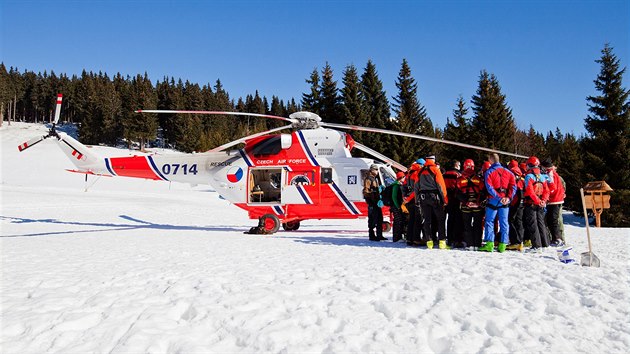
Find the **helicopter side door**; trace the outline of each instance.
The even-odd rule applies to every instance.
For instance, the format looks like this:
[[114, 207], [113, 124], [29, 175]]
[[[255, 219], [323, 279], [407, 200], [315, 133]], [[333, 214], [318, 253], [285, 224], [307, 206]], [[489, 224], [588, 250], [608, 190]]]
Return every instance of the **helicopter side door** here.
[[249, 172], [248, 191], [249, 189], [248, 203], [253, 204], [261, 203], [282, 204], [282, 192], [283, 170], [281, 167], [264, 167], [262, 168], [250, 168]]
[[297, 169], [292, 169], [285, 167], [284, 170], [286, 178], [282, 189], [282, 200], [283, 204], [299, 204], [308, 205], [319, 204], [318, 171], [317, 167]]

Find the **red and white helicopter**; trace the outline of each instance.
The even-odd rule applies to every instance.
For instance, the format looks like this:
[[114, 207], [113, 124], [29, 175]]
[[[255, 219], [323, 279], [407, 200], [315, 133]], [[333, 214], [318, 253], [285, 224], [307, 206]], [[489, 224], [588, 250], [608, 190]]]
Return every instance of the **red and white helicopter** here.
[[[323, 122], [318, 115], [308, 112], [298, 112], [291, 114], [288, 118], [270, 115], [233, 112], [167, 110], [138, 110], [137, 113], [159, 113], [202, 114], [261, 117], [287, 121], [288, 125], [244, 137], [202, 153], [175, 155], [156, 155], [121, 157], [106, 157], [98, 155], [69, 135], [54, 130], [60, 116], [62, 97], [59, 93], [53, 123], [48, 135], [36, 137], [18, 146], [19, 151], [23, 151], [48, 138], [55, 137], [62, 150], [78, 169], [70, 171], [89, 175], [130, 177], [197, 184], [210, 184], [220, 196], [248, 212], [250, 218], [259, 220], [258, 226], [249, 231], [269, 234], [278, 231], [281, 224], [285, 230], [298, 230], [301, 221], [312, 219], [353, 219], [367, 216], [367, 205], [362, 195], [363, 182], [371, 165], [378, 165], [380, 174], [380, 182], [384, 187], [396, 180], [393, 168], [406, 172], [406, 167], [379, 153], [353, 140], [349, 134], [332, 128], [382, 133], [421, 139], [525, 158], [526, 156], [441, 139], [381, 129]], [[361, 150], [377, 159], [357, 158], [350, 155], [353, 149]], [[295, 129], [291, 134], [271, 134], [287, 129]], [[242, 143], [246, 146], [239, 149], [232, 148]], [[384, 222], [383, 229], [389, 229], [389, 222]]]

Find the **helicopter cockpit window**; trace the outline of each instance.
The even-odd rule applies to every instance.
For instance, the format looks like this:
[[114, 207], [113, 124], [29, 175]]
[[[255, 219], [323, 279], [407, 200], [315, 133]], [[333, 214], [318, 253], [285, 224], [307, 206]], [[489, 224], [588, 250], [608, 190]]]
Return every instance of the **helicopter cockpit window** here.
[[383, 167], [380, 167], [380, 175], [382, 176], [385, 186], [388, 186], [396, 181], [395, 177], [391, 175], [390, 171], [389, 171]]
[[254, 156], [271, 155], [278, 154], [282, 150], [281, 135], [276, 135], [278, 136], [273, 136], [258, 143], [252, 147], [252, 152]]
[[326, 184], [334, 183], [333, 182], [333, 172], [332, 168], [321, 168], [321, 183]]

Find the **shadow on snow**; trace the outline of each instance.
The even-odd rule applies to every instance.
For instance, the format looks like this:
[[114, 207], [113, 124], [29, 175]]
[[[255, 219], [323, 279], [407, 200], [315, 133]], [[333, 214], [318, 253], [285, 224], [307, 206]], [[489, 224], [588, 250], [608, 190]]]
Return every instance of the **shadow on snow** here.
[[92, 232], [104, 232], [142, 229], [188, 231], [233, 231], [244, 232], [245, 228], [223, 227], [207, 227], [182, 225], [162, 224], [153, 223], [141, 220], [125, 215], [118, 216], [124, 220], [131, 222], [129, 223], [108, 223], [86, 222], [64, 221], [53, 219], [34, 219], [4, 216], [0, 216], [0, 220], [8, 220], [12, 223], [42, 223], [60, 225], [67, 225], [86, 226], [99, 227], [99, 229], [56, 231], [26, 234], [4, 235], [0, 237], [20, 237], [47, 236], [67, 234], [74, 234]]

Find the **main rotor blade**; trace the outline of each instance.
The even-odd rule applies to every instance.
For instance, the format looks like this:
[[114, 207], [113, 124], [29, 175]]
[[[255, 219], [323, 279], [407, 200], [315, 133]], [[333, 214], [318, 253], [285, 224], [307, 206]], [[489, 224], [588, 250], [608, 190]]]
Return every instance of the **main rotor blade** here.
[[39, 137], [35, 137], [22, 144], [21, 143], [18, 147], [18, 150], [21, 152], [25, 150], [42, 141], [47, 136], [37, 136]]
[[244, 142], [249, 139], [265, 135], [271, 133], [286, 129], [288, 129], [292, 128], [292, 125], [288, 125], [282, 127], [276, 128], [262, 132], [250, 135], [239, 139], [211, 149], [209, 152], [218, 152], [230, 147], [234, 146], [240, 143]]
[[467, 148], [479, 150], [523, 158], [528, 158], [528, 156], [521, 155], [513, 153], [477, 146], [448, 140], [440, 139], [419, 135], [401, 132], [382, 129], [340, 124], [323, 122], [319, 125], [333, 128], [372, 132], [381, 133], [400, 136], [419, 139], [454, 145]]
[[214, 111], [204, 111], [182, 110], [136, 110], [135, 113], [160, 113], [183, 114], [195, 114], [218, 115], [224, 115], [247, 116], [258, 117], [274, 119], [286, 121], [294, 123], [298, 121], [289, 118], [271, 115], [263, 114], [250, 113], [238, 112]]
[[407, 168], [399, 163], [388, 157], [379, 153], [376, 151], [366, 146], [355, 141], [354, 142], [354, 148], [356, 148], [369, 154], [382, 160], [382, 161], [386, 162], [400, 170], [406, 173], [407, 169]]

